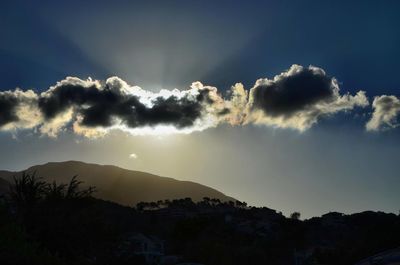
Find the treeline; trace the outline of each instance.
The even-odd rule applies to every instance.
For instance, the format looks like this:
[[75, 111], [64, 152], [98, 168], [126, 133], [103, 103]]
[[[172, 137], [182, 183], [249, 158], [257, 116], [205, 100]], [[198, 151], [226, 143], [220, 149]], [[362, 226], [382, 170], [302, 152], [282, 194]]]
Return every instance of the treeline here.
[[247, 202], [242, 202], [238, 200], [234, 201], [222, 201], [219, 199], [214, 198], [204, 197], [202, 201], [197, 202], [193, 202], [191, 198], [187, 198], [170, 200], [159, 200], [155, 202], [140, 202], [136, 204], [136, 209], [140, 211], [149, 210], [156, 210], [168, 208], [194, 209], [200, 207], [226, 207], [247, 208]]

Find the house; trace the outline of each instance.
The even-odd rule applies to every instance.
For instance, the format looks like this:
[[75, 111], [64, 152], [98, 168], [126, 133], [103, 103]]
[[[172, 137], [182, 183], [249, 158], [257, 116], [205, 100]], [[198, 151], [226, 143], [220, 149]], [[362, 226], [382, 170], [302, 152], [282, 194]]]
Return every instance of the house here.
[[161, 259], [164, 255], [164, 241], [154, 236], [147, 236], [140, 233], [129, 235], [123, 243], [119, 248], [119, 255], [133, 255], [142, 256], [145, 260], [147, 264], [160, 264]]
[[393, 249], [382, 252], [375, 255], [367, 258], [355, 264], [356, 265], [400, 265], [400, 247]]

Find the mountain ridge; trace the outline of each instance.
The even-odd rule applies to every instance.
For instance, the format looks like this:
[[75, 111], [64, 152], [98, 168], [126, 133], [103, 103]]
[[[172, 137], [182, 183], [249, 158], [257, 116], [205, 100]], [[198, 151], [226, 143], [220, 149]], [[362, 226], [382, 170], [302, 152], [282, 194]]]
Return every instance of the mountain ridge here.
[[35, 172], [37, 176], [42, 177], [46, 182], [68, 183], [73, 176], [77, 175], [78, 180], [83, 181], [83, 186], [95, 186], [98, 191], [94, 197], [119, 203], [123, 205], [131, 206], [141, 201], [153, 201], [169, 199], [178, 199], [187, 197], [191, 197], [194, 201], [202, 200], [203, 197], [217, 198], [223, 201], [236, 200], [215, 189], [195, 182], [183, 180], [179, 180], [169, 177], [160, 176], [145, 172], [126, 169], [113, 165], [102, 165], [71, 160], [60, 162], [49, 162], [39, 165], [35, 165], [21, 171], [12, 171], [0, 170], [0, 179], [3, 179], [11, 183], [13, 180], [13, 176], [20, 176], [25, 172], [31, 174]]

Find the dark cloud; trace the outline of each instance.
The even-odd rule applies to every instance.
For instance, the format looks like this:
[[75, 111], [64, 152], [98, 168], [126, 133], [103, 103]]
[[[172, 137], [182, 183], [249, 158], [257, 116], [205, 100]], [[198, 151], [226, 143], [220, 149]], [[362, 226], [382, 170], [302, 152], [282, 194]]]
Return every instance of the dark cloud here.
[[254, 99], [252, 108], [263, 109], [267, 115], [274, 116], [289, 116], [296, 112], [306, 109], [316, 103], [321, 101], [328, 102], [334, 100], [334, 92], [337, 86], [335, 80], [325, 75], [324, 71], [317, 71], [312, 68], [296, 68], [297, 69], [293, 69], [287, 75], [281, 76], [273, 80], [268, 80], [264, 82], [260, 82], [254, 87], [252, 92]]
[[150, 99], [148, 106], [142, 102], [140, 95], [124, 93], [121, 83], [109, 82], [103, 85], [94, 82], [90, 83], [70, 79], [70, 82], [63, 82], [54, 87], [39, 98], [39, 107], [44, 115], [45, 119], [50, 120], [70, 108], [75, 108], [74, 114], [81, 116], [81, 125], [89, 127], [108, 127], [113, 125], [116, 118], [122, 123], [130, 128], [134, 128], [146, 126], [171, 125], [177, 128], [181, 128], [193, 126], [194, 122], [201, 117], [204, 104], [212, 105], [214, 102], [209, 96], [209, 89], [202, 89], [197, 95], [193, 97], [189, 94], [182, 97], [172, 95], [168, 97], [158, 96]]
[[197, 101], [193, 101], [186, 98], [179, 99], [174, 96], [166, 99], [161, 97], [156, 98], [153, 102], [154, 105], [150, 108], [141, 103], [136, 99], [134, 104], [134, 113], [127, 113], [128, 125], [131, 127], [145, 126], [147, 125], [152, 126], [160, 124], [171, 124], [179, 128], [193, 126], [194, 121], [200, 117], [203, 109], [202, 104], [207, 97], [203, 97], [203, 92], [197, 97]]
[[37, 125], [36, 121], [37, 121], [40, 114], [37, 110], [37, 94], [31, 90], [24, 91], [17, 89], [13, 91], [6, 91], [0, 92], [0, 129], [5, 129], [32, 128]]
[[12, 94], [8, 93], [0, 93], [0, 127], [9, 123], [13, 122], [18, 121], [18, 117], [15, 112], [15, 109], [18, 103], [18, 99]]
[[307, 67], [303, 67], [298, 65], [293, 65], [290, 69], [274, 77], [274, 79], [259, 79], [250, 91], [250, 96], [248, 108], [248, 118], [247, 122], [252, 122], [270, 125], [285, 128], [292, 128], [303, 131], [309, 128], [317, 121], [320, 116], [332, 114], [342, 110], [347, 110], [351, 109], [355, 106], [365, 106], [369, 104], [364, 92], [360, 91], [354, 97], [348, 94], [342, 95], [339, 94], [339, 87], [336, 79], [330, 77], [320, 68], [311, 66]]

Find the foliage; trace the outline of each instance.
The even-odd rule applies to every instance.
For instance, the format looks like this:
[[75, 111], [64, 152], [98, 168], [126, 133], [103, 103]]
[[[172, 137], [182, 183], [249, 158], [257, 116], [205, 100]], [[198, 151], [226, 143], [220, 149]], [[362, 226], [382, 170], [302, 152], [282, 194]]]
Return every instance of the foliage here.
[[290, 218], [294, 220], [299, 220], [301, 216], [301, 213], [299, 212], [293, 212], [292, 214], [291, 212]]
[[89, 187], [84, 189], [80, 189], [80, 185], [84, 182], [77, 180], [77, 176], [73, 176], [69, 184], [58, 184], [54, 181], [52, 184], [46, 183], [41, 177], [37, 177], [35, 173], [29, 174], [24, 172], [20, 178], [14, 177], [14, 182], [11, 186], [10, 194], [11, 202], [15, 204], [18, 207], [26, 208], [31, 207], [40, 202], [45, 201], [53, 201], [67, 199], [65, 200], [76, 199], [83, 199], [90, 198], [95, 191], [96, 191], [94, 187]]
[[27, 174], [24, 172], [20, 179], [14, 176], [14, 185], [11, 186], [10, 195], [11, 201], [18, 207], [28, 207], [33, 205], [42, 200], [44, 195], [48, 188], [48, 184], [40, 178], [36, 177], [35, 173], [31, 174]]

